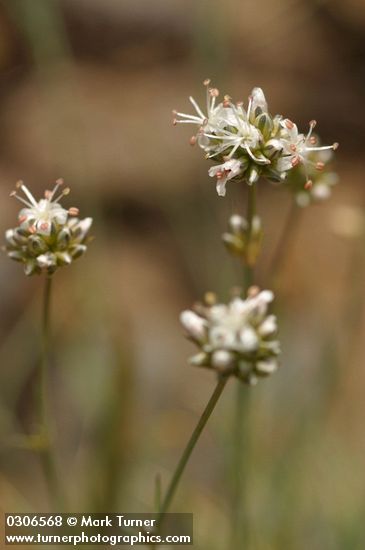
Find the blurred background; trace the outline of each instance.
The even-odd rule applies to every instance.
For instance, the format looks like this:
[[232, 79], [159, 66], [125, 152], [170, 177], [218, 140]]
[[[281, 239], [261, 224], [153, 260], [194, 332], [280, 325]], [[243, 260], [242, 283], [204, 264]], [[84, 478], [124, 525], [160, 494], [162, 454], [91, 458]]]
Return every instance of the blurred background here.
[[[265, 229], [263, 251], [255, 274], [258, 285], [275, 288], [283, 351], [281, 371], [250, 390], [247, 454], [241, 460], [246, 483], [245, 513], [250, 532], [240, 546], [246, 550], [364, 549], [365, 545], [365, 368], [365, 295], [365, 202], [363, 145], [365, 137], [365, 3], [360, 0], [225, 0], [36, 0], [0, 1], [0, 230], [15, 226], [19, 204], [8, 196], [16, 181], [22, 178], [37, 196], [62, 176], [73, 191], [63, 204], [80, 207], [81, 216], [93, 216], [95, 239], [84, 258], [56, 274], [53, 305], [52, 402], [57, 434], [56, 447], [70, 508], [76, 511], [153, 511], [155, 477], [159, 473], [165, 488], [182, 450], [215, 385], [214, 374], [187, 365], [194, 346], [184, 339], [178, 314], [211, 289], [226, 301], [230, 287], [242, 284], [241, 266], [233, 262], [220, 243], [230, 213], [245, 213], [245, 188], [229, 182], [226, 200], [218, 197], [201, 150], [189, 147], [189, 127], [172, 128], [171, 109], [191, 112], [187, 96], [204, 99], [203, 79], [210, 77], [219, 90], [245, 102], [253, 86], [263, 87], [272, 113], [283, 113], [305, 128], [315, 118], [324, 143], [340, 142], [336, 165], [341, 180], [329, 200], [299, 211], [282, 261], [273, 277], [270, 267], [290, 208], [291, 196], [265, 182], [260, 182], [258, 207]], [[0, 268], [0, 511], [45, 511], [51, 508], [37, 457], [16, 445], [18, 435], [31, 430], [34, 389], [39, 353], [42, 277], [25, 278], [20, 267], [2, 255]], [[232, 465], [232, 423], [236, 382], [231, 380], [191, 459], [172, 509], [194, 513], [195, 547], [204, 550], [230, 548]]]

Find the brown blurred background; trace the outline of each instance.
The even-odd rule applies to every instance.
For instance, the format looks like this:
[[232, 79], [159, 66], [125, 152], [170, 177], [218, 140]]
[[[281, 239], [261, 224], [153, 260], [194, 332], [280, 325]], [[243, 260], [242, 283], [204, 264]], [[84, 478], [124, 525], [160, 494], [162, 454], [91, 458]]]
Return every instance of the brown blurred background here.
[[[269, 268], [290, 204], [290, 195], [261, 181], [259, 187], [259, 211], [264, 222], [265, 239], [256, 279], [261, 286], [275, 286], [283, 349], [282, 370], [251, 390], [249, 460], [242, 465], [248, 472], [247, 500], [251, 534], [248, 550], [365, 549], [365, 487], [364, 366], [365, 194], [364, 187], [365, 3], [360, 0], [226, 0], [4, 0], [0, 2], [0, 206], [2, 231], [15, 225], [18, 204], [7, 196], [20, 177], [38, 195], [60, 176], [73, 189], [65, 204], [79, 206], [83, 216], [93, 215], [95, 240], [79, 263], [57, 273], [53, 305], [52, 400], [57, 429], [57, 448], [71, 509], [83, 511], [151, 511], [153, 504], [154, 476], [160, 471], [164, 486], [214, 385], [213, 374], [186, 365], [193, 346], [184, 340], [178, 314], [209, 289], [226, 299], [230, 287], [241, 283], [240, 266], [233, 263], [219, 242], [231, 212], [245, 212], [245, 189], [230, 183], [226, 199], [218, 198], [200, 150], [189, 147], [189, 130], [171, 126], [171, 109], [189, 110], [188, 95], [203, 99], [202, 80], [209, 76], [220, 90], [245, 101], [253, 86], [263, 87], [272, 112], [283, 113], [304, 127], [314, 118], [324, 142], [340, 141], [336, 167], [341, 179], [328, 202], [306, 208], [301, 215], [279, 272], [273, 281]], [[0, 264], [0, 499], [2, 511], [45, 511], [49, 505], [37, 458], [16, 446], [17, 435], [29, 429], [39, 348], [41, 277], [25, 278], [20, 267], [3, 255]], [[193, 456], [173, 509], [194, 512], [196, 548], [226, 549], [230, 524], [230, 447], [235, 382], [231, 381]]]

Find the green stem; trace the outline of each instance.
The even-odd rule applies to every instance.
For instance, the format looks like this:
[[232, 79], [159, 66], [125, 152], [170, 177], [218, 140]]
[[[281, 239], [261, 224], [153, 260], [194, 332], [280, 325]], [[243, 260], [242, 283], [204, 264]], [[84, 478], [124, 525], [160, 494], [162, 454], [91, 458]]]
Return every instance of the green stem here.
[[227, 382], [228, 377], [220, 377], [214, 391], [193, 432], [178, 463], [167, 490], [164, 498], [161, 504], [157, 521], [157, 527], [159, 529], [173, 499], [181, 477], [184, 471], [191, 454], [196, 445], [203, 430], [217, 403]]
[[[234, 483], [233, 488], [232, 511], [232, 538], [230, 548], [239, 546], [244, 539], [245, 547], [249, 548], [249, 536], [250, 526], [248, 510], [247, 493], [247, 489], [249, 474], [248, 469], [250, 446], [249, 435], [250, 437], [250, 414], [251, 396], [247, 389], [240, 383], [237, 388], [233, 425], [233, 466], [232, 464]], [[241, 533], [244, 538], [241, 538]]]
[[[252, 234], [253, 219], [256, 214], [257, 190], [257, 184], [252, 184], [248, 189], [247, 208], [246, 217], [248, 225], [248, 247], [250, 247], [250, 242]], [[248, 288], [253, 284], [254, 267], [250, 261], [246, 261], [244, 268], [244, 293], [247, 293]]]
[[40, 456], [45, 478], [52, 498], [57, 511], [63, 511], [63, 500], [61, 496], [55, 461], [52, 446], [50, 423], [48, 411], [49, 409], [48, 399], [49, 357], [50, 325], [50, 310], [51, 302], [52, 280], [52, 276], [47, 276], [45, 282], [43, 302], [41, 342], [41, 356], [39, 378], [39, 386], [38, 390], [39, 396], [38, 411], [41, 437]]
[[[248, 548], [249, 528], [249, 520], [247, 512], [247, 503], [243, 501], [247, 486], [247, 467], [249, 448], [248, 442], [249, 436], [249, 421], [250, 409], [249, 394], [241, 384], [237, 384], [237, 389], [236, 404], [233, 421], [233, 471], [234, 475], [233, 496], [233, 503], [232, 539], [238, 544], [242, 543], [237, 529], [245, 535], [245, 544]], [[246, 217], [248, 224], [248, 246], [250, 246], [250, 241], [252, 233], [253, 219], [256, 214], [257, 192], [257, 185], [254, 184], [248, 187], [248, 193]], [[246, 261], [244, 268], [244, 295], [246, 295], [249, 288], [254, 283], [254, 265]], [[246, 466], [243, 462], [243, 443], [245, 440], [245, 458]]]

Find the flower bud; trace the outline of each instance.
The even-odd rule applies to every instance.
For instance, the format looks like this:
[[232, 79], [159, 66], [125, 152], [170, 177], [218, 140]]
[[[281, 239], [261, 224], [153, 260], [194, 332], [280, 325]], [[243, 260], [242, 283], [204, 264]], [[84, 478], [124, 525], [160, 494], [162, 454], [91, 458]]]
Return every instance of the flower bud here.
[[41, 269], [46, 268], [55, 268], [57, 264], [57, 259], [54, 253], [48, 252], [47, 253], [39, 255], [36, 260], [38, 265]]
[[198, 341], [204, 340], [206, 333], [206, 324], [204, 320], [198, 315], [192, 311], [186, 310], [181, 313], [180, 317], [180, 321], [190, 336], [194, 339]]
[[229, 233], [223, 233], [222, 238], [223, 242], [229, 252], [235, 255], [242, 256], [245, 251], [245, 239], [236, 235], [233, 235]]
[[267, 141], [263, 150], [265, 157], [266, 157], [272, 160], [278, 157], [279, 157], [283, 150], [283, 146], [282, 142], [278, 139], [271, 139]]
[[272, 131], [273, 129], [273, 123], [272, 119], [268, 113], [261, 113], [256, 119], [255, 124], [260, 130], [265, 140], [269, 139]]
[[64, 266], [65, 265], [70, 265], [72, 262], [73, 258], [69, 252], [63, 251], [61, 252], [57, 252], [56, 255], [58, 265]]
[[269, 315], [271, 316], [266, 317], [259, 327], [258, 331], [261, 336], [269, 336], [277, 331], [277, 321], [275, 316], [273, 315]]
[[47, 251], [48, 248], [46, 242], [40, 236], [35, 234], [36, 235], [30, 235], [28, 239], [27, 245], [28, 249], [31, 254], [36, 256], [40, 254], [42, 254]]
[[189, 359], [190, 364], [194, 366], [200, 366], [200, 367], [204, 366], [208, 367], [210, 361], [209, 354], [208, 354], [204, 352], [200, 352]]
[[259, 340], [257, 336], [256, 332], [252, 327], [248, 326], [241, 330], [240, 335], [240, 341], [244, 352], [251, 352], [256, 350], [259, 344]]
[[238, 234], [236, 235], [241, 235], [247, 229], [248, 225], [246, 219], [241, 216], [237, 214], [235, 214], [230, 217], [229, 222], [229, 227], [232, 232]]
[[64, 226], [58, 234], [57, 239], [57, 244], [59, 249], [61, 250], [67, 248], [70, 242], [71, 238], [71, 232], [70, 228]]
[[255, 366], [257, 373], [263, 375], [267, 375], [271, 374], [277, 370], [278, 368], [278, 362], [276, 359], [270, 358], [264, 361], [258, 361]]
[[234, 359], [234, 354], [226, 350], [218, 350], [212, 353], [212, 366], [215, 367], [218, 371], [223, 372], [227, 371], [233, 365]]

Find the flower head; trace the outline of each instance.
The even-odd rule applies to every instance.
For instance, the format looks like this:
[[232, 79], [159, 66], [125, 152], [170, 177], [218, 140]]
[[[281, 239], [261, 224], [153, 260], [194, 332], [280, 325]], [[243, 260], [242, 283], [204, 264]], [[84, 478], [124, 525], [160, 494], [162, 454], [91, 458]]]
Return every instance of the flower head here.
[[[6, 244], [5, 248], [9, 257], [24, 264], [24, 270], [27, 275], [44, 272], [51, 274], [60, 266], [71, 264], [73, 260], [82, 255], [87, 250], [88, 234], [93, 219], [87, 218], [81, 220], [77, 218], [79, 211], [75, 206], [66, 210], [58, 203], [62, 197], [69, 194], [70, 188], [64, 188], [56, 197], [58, 189], [63, 186], [63, 180], [59, 179], [52, 191], [46, 190], [43, 198], [37, 201], [21, 180], [16, 186], [17, 190], [12, 192], [10, 196], [14, 196], [26, 206], [18, 213], [19, 227], [7, 230], [5, 234]], [[23, 191], [23, 196], [18, 194], [18, 190]]]
[[269, 305], [273, 299], [273, 293], [267, 290], [261, 291], [256, 287], [250, 287], [247, 298], [234, 297], [227, 305], [216, 303], [197, 307], [195, 311], [189, 310], [182, 312], [180, 319], [189, 337], [199, 348], [199, 353], [193, 356], [190, 361], [194, 365], [209, 367], [223, 374], [234, 375], [246, 383], [254, 384], [260, 376], [265, 376], [275, 371], [278, 367], [277, 357], [280, 352], [280, 346], [277, 338], [277, 325], [276, 316], [268, 314]]
[[[308, 134], [299, 133], [297, 126], [290, 120], [279, 115], [272, 116], [269, 112], [265, 96], [261, 88], [255, 87], [249, 96], [247, 110], [241, 102], [234, 103], [228, 94], [224, 96], [223, 101], [217, 104], [219, 90], [210, 87], [210, 80], [205, 80], [207, 99], [206, 112], [205, 114], [193, 97], [189, 98], [195, 110], [195, 114], [190, 115], [174, 111], [174, 124], [182, 123], [196, 125], [199, 129], [190, 141], [191, 145], [197, 143], [205, 152], [207, 158], [219, 164], [209, 169], [209, 175], [217, 178], [217, 191], [220, 196], [225, 196], [225, 185], [228, 180], [245, 181], [252, 186], [261, 176], [271, 181], [282, 182], [292, 170], [301, 165], [304, 169], [305, 178], [303, 185], [309, 185], [308, 167], [312, 166], [311, 158], [314, 152], [337, 149], [338, 144], [320, 147], [316, 145], [316, 139], [312, 134], [316, 121], [311, 121]], [[322, 162], [317, 162], [316, 169], [322, 170], [324, 166]]]

